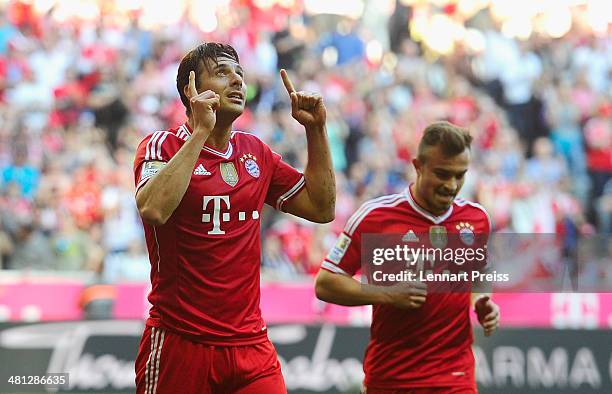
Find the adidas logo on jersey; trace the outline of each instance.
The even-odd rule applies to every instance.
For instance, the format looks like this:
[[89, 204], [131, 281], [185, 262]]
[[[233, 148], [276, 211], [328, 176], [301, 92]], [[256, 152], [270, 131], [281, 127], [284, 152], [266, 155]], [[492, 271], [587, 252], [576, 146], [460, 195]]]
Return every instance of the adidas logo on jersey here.
[[412, 229], [411, 229], [402, 237], [402, 241], [405, 242], [419, 242], [419, 238], [416, 235]]
[[194, 170], [193, 174], [196, 175], [211, 175], [211, 173], [205, 169], [203, 165], [201, 164], [199, 164], [197, 168]]

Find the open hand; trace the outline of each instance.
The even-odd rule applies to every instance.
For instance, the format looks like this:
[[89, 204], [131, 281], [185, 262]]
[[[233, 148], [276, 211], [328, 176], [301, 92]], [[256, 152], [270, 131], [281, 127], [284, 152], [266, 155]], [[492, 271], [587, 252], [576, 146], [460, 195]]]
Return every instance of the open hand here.
[[285, 69], [281, 69], [280, 74], [284, 85], [291, 99], [292, 117], [305, 127], [322, 127], [325, 125], [326, 117], [326, 109], [324, 105], [322, 97], [320, 94], [301, 91], [296, 92]]

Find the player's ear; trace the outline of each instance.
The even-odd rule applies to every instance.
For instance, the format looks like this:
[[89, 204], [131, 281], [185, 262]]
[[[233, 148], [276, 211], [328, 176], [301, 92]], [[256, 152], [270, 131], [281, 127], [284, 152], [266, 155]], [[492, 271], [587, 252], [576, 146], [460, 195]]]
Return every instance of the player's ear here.
[[423, 163], [417, 158], [416, 158], [412, 160], [412, 162], [414, 166], [417, 173], [419, 173], [421, 172]]

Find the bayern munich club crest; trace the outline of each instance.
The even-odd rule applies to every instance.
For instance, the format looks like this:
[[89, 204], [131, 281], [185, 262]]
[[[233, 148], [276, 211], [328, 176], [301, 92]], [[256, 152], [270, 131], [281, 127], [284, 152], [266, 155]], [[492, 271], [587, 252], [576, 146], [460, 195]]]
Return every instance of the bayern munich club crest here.
[[467, 245], [470, 246], [474, 243], [475, 239], [474, 228], [470, 223], [466, 222], [462, 222], [457, 225], [456, 224], [456, 229], [459, 230], [459, 235], [462, 242]]
[[260, 176], [260, 170], [258, 165], [256, 161], [258, 159], [253, 155], [249, 153], [248, 154], [244, 154], [240, 159], [241, 162], [243, 162], [246, 170], [252, 177], [257, 178]]

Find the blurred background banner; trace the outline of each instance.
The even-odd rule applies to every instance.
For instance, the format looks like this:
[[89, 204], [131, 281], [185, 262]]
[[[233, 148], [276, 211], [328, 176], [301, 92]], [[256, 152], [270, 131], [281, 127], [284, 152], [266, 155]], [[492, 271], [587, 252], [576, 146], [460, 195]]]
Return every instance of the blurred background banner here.
[[[612, 389], [612, 351], [607, 330], [502, 329], [493, 337], [487, 339], [477, 334], [474, 348], [479, 389], [481, 394], [546, 393], [609, 393]], [[133, 349], [138, 345], [143, 326], [141, 321], [113, 321], [24, 324], [0, 324], [0, 361], [3, 367], [0, 373], [0, 391], [5, 392], [23, 389], [7, 384], [8, 377], [15, 375], [42, 375], [60, 371], [69, 373], [69, 388], [61, 391], [118, 393], [134, 391]], [[366, 346], [369, 334], [368, 328], [327, 324], [319, 325], [286, 324], [269, 326], [269, 335], [278, 352], [289, 393], [359, 393], [363, 376], [362, 365], [363, 355], [362, 348]]]
[[[500, 293], [494, 297], [502, 308], [502, 326], [509, 328], [493, 337], [476, 341], [485, 356], [479, 360], [482, 392], [610, 392], [610, 342], [602, 339], [612, 326], [612, 298], [612, 265], [609, 235], [612, 231], [612, 18], [607, 0], [223, 0], [162, 2], [141, 0], [0, 0], [0, 321], [10, 323], [62, 321], [59, 331], [91, 326], [84, 319], [115, 320], [98, 326], [111, 330], [98, 344], [87, 342], [98, 363], [127, 372], [117, 375], [116, 388], [128, 387], [139, 329], [148, 309], [149, 261], [134, 198], [133, 159], [138, 142], [147, 134], [181, 124], [187, 118], [176, 90], [176, 72], [182, 55], [203, 41], [225, 41], [237, 49], [248, 86], [245, 112], [233, 126], [261, 137], [293, 167], [305, 167], [306, 140], [302, 128], [291, 118], [289, 104], [277, 70], [287, 68], [295, 86], [322, 94], [327, 107], [327, 126], [338, 188], [336, 219], [328, 225], [315, 225], [269, 209], [262, 216], [262, 309], [269, 323], [296, 325], [302, 345], [276, 343], [285, 362], [288, 387], [297, 390], [350, 390], [362, 377], [355, 360], [362, 360], [371, 308], [344, 308], [321, 303], [313, 295], [313, 276], [349, 217], [369, 198], [402, 191], [415, 178], [412, 163], [422, 131], [429, 122], [444, 119], [468, 128], [474, 137], [471, 166], [460, 196], [482, 204], [490, 214], [495, 234], [547, 234], [555, 241], [539, 250], [546, 258], [517, 261], [516, 271], [528, 272], [526, 284], [542, 284], [563, 267], [570, 276], [561, 293]], [[330, 380], [336, 386], [299, 386], [316, 380], [298, 372], [311, 361], [317, 338], [333, 341], [333, 356], [341, 365]], [[0, 365], [42, 371], [53, 350], [8, 347], [2, 341]], [[543, 368], [540, 381], [530, 380], [531, 363]], [[93, 388], [98, 377], [85, 374], [79, 384]], [[599, 381], [590, 365], [597, 364]], [[108, 350], [113, 356], [99, 359]]]
[[[146, 283], [134, 284], [119, 283], [113, 286], [113, 292], [107, 295], [107, 287], [94, 286], [88, 288], [81, 284], [55, 281], [47, 284], [29, 283], [5, 285], [0, 299], [3, 309], [4, 320], [13, 322], [26, 321], [54, 321], [108, 318], [120, 319], [144, 319], [150, 307], [146, 297], [150, 288]], [[503, 309], [505, 327], [523, 327], [604, 329], [612, 326], [612, 293], [533, 293], [496, 293], [495, 302]], [[371, 306], [349, 308], [322, 302], [316, 299], [311, 283], [296, 284], [266, 283], [261, 286], [261, 308], [264, 319], [269, 323], [285, 323], [290, 322], [312, 324], [327, 322], [344, 325], [369, 326], [371, 319]]]

